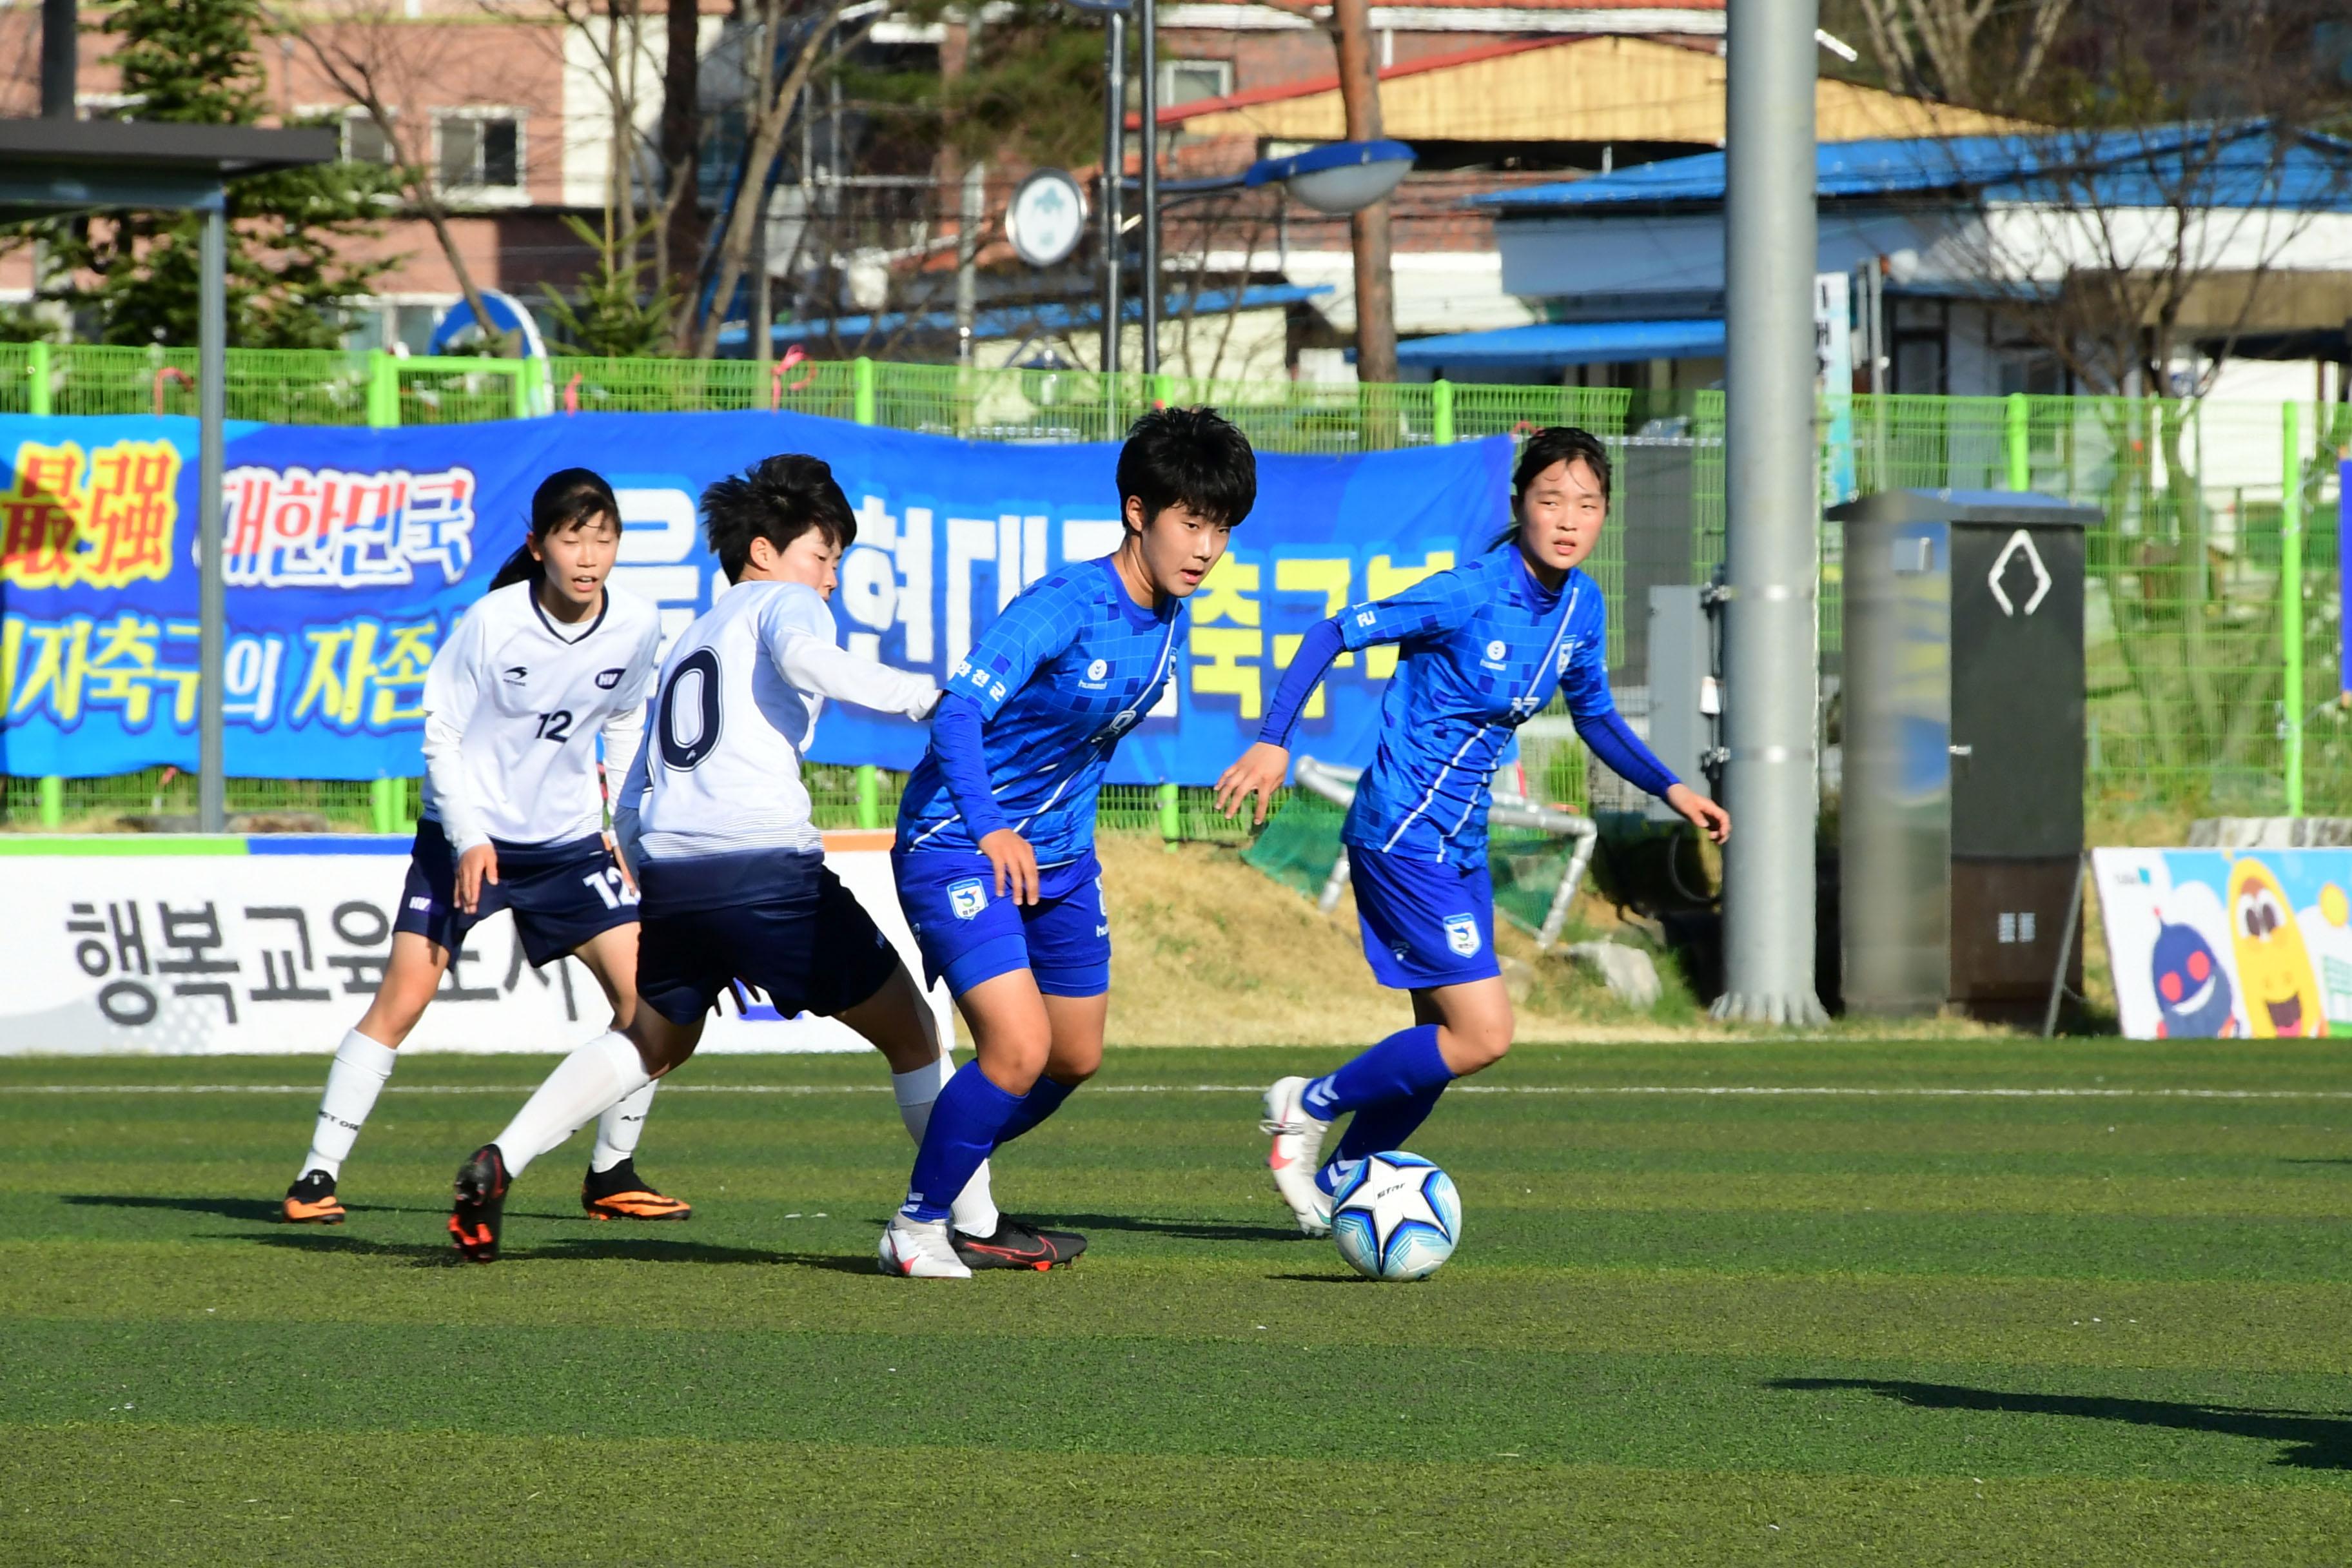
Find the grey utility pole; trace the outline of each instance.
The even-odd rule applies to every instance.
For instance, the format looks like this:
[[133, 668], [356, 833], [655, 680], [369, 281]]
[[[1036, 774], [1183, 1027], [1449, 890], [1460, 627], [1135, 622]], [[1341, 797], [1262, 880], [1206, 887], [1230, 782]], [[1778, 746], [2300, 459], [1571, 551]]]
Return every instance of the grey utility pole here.
[[1815, 162], [1815, 0], [1729, 0], [1727, 11], [1727, 622], [1725, 644], [1726, 795], [1736, 826], [1725, 854], [1725, 993], [1712, 1008], [1717, 1018], [1803, 1025], [1826, 1018], [1815, 994], [1818, 645], [1813, 278], [1816, 263]]
[[1160, 372], [1159, 322], [1161, 310], [1160, 278], [1160, 228], [1157, 162], [1159, 153], [1156, 119], [1159, 106], [1156, 0], [1138, 0], [1140, 158], [1139, 203], [1141, 224], [1139, 267], [1142, 314], [1141, 370], [1149, 376]]
[[199, 346], [199, 831], [220, 834], [226, 830], [224, 682], [226, 632], [223, 551], [224, 422], [226, 399], [225, 184], [205, 210], [200, 247]]
[[1120, 369], [1121, 300], [1121, 262], [1124, 246], [1121, 195], [1124, 177], [1126, 43], [1126, 19], [1123, 10], [1113, 8], [1106, 10], [1106, 118], [1100, 206], [1101, 230], [1103, 312], [1098, 369], [1114, 377]]

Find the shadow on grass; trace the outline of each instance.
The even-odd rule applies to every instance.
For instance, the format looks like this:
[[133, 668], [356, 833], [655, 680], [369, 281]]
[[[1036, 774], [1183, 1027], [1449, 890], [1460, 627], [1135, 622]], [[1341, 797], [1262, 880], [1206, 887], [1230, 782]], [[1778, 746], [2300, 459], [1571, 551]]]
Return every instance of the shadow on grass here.
[[[649, 1237], [628, 1239], [559, 1237], [550, 1242], [501, 1248], [500, 1261], [622, 1261], [745, 1266], [787, 1266], [836, 1272], [869, 1274], [877, 1272], [871, 1258], [761, 1249]], [[289, 1250], [405, 1260], [420, 1268], [468, 1267], [447, 1241], [427, 1243], [379, 1241], [334, 1229], [286, 1227], [259, 1234], [247, 1233], [199, 1238], [247, 1241]]]
[[[280, 1199], [204, 1197], [172, 1197], [146, 1194], [66, 1194], [59, 1200], [69, 1205], [173, 1211], [241, 1221], [279, 1223]], [[393, 1205], [349, 1204], [346, 1210], [354, 1214], [425, 1214], [442, 1211]]]
[[1149, 1234], [1191, 1240], [1226, 1241], [1296, 1241], [1307, 1239], [1294, 1226], [1288, 1226], [1150, 1218], [1142, 1216], [1092, 1214], [1064, 1214], [1036, 1218], [1030, 1222], [1042, 1227], [1118, 1231]]
[[2052, 1415], [2252, 1438], [2290, 1445], [2275, 1462], [2292, 1468], [2329, 1470], [2352, 1469], [2352, 1418], [2309, 1412], [2264, 1410], [2157, 1400], [2008, 1392], [1905, 1381], [1792, 1378], [1774, 1381], [1765, 1386], [1788, 1391], [1862, 1390], [1918, 1408], [2030, 1415]]

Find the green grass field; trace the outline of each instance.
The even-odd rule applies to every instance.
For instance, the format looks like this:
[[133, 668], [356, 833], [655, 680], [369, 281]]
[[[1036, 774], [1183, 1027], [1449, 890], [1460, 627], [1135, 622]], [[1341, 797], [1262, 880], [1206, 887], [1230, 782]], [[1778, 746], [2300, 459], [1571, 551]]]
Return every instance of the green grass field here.
[[1094, 1248], [1075, 1270], [929, 1284], [879, 1278], [872, 1248], [909, 1155], [876, 1058], [732, 1058], [693, 1063], [658, 1100], [640, 1161], [698, 1209], [687, 1226], [591, 1225], [574, 1205], [585, 1138], [531, 1170], [509, 1203], [508, 1258], [488, 1268], [453, 1262], [441, 1228], [449, 1176], [552, 1059], [418, 1058], [403, 1067], [344, 1174], [347, 1226], [298, 1230], [270, 1219], [306, 1140], [324, 1058], [0, 1062], [0, 1562], [226, 1563], [1318, 1563], [2343, 1564], [2352, 1548], [2352, 1059], [2333, 1045], [1992, 1041], [1528, 1047], [1444, 1106], [1414, 1146], [1455, 1174], [1467, 1218], [1455, 1261], [1417, 1286], [1355, 1281], [1327, 1243], [1297, 1238], [1265, 1183], [1252, 1087], [1331, 1053], [1132, 1050], [999, 1165], [1007, 1207], [1089, 1231]]

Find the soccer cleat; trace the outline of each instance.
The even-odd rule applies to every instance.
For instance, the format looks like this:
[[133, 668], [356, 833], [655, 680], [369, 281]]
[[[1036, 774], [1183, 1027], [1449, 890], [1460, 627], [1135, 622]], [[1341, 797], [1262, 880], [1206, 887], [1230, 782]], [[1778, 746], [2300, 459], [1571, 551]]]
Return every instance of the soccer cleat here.
[[335, 1194], [336, 1178], [320, 1170], [314, 1169], [307, 1172], [289, 1187], [283, 1201], [282, 1218], [289, 1223], [339, 1225], [344, 1223], [346, 1212]]
[[592, 1219], [686, 1220], [692, 1212], [689, 1205], [655, 1191], [634, 1169], [633, 1158], [626, 1158], [604, 1173], [590, 1170], [583, 1181], [581, 1197], [583, 1208]]
[[958, 1256], [956, 1248], [949, 1240], [947, 1221], [919, 1221], [895, 1215], [882, 1235], [877, 1248], [878, 1266], [883, 1273], [910, 1278], [969, 1279], [972, 1271]]
[[1294, 1076], [1279, 1079], [1266, 1090], [1261, 1131], [1273, 1136], [1267, 1164], [1276, 1191], [1292, 1210], [1302, 1233], [1311, 1237], [1329, 1234], [1331, 1202], [1315, 1180], [1328, 1124], [1307, 1114], [1301, 1102], [1308, 1079]]
[[457, 1249], [468, 1259], [485, 1264], [497, 1258], [504, 1198], [509, 1189], [509, 1179], [501, 1153], [495, 1144], [482, 1146], [461, 1166], [455, 1180], [453, 1210], [447, 1226]]
[[950, 1227], [949, 1236], [956, 1256], [972, 1271], [997, 1268], [1026, 1268], [1040, 1271], [1074, 1262], [1087, 1248], [1087, 1237], [1073, 1232], [1036, 1229], [1009, 1217], [1001, 1216], [994, 1233], [980, 1238]]

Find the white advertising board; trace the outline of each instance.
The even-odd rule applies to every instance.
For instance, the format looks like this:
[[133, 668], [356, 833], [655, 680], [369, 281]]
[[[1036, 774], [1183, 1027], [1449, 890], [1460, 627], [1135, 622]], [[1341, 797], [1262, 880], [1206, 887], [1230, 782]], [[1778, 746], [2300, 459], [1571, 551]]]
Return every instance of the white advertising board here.
[[[11, 853], [0, 860], [0, 1055], [331, 1052], [365, 1009], [382, 976], [407, 862], [407, 839], [323, 837], [290, 842], [218, 840], [226, 854]], [[596, 980], [573, 958], [536, 971], [525, 961], [510, 916], [501, 912], [474, 929], [404, 1051], [566, 1052], [609, 1023], [611, 1014]], [[705, 1031], [702, 1050], [736, 1053], [870, 1049], [846, 1027], [825, 1018], [779, 1019], [765, 1006], [740, 1017], [730, 999]], [[884, 833], [829, 837], [826, 860], [919, 975], [919, 958], [896, 898]], [[932, 988], [943, 1031], [950, 1028], [944, 988]]]

